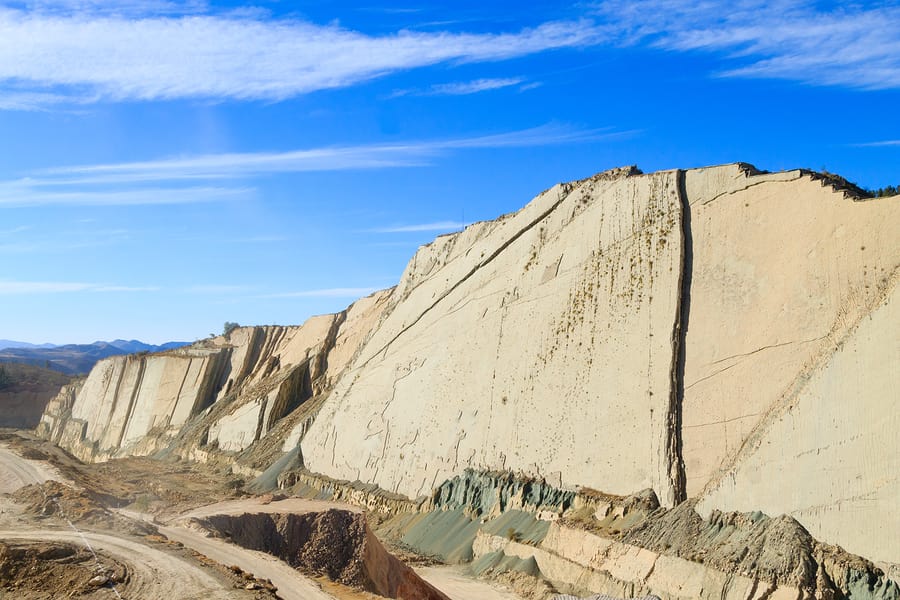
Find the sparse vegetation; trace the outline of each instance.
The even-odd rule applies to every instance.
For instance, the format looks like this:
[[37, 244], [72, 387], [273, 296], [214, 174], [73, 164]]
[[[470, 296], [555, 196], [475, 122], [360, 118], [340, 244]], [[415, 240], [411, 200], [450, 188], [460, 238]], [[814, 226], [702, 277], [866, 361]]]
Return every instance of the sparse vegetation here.
[[869, 190], [873, 197], [886, 197], [895, 196], [900, 194], [900, 185], [894, 186], [889, 185], [889, 186], [884, 187], [873, 190]]
[[900, 185], [896, 186], [890, 185], [875, 189], [863, 188], [841, 176], [830, 172], [824, 169], [814, 174], [814, 177], [823, 179], [838, 190], [843, 190], [858, 197], [867, 198], [878, 198], [895, 196], [900, 194]]
[[240, 327], [240, 325], [236, 322], [231, 322], [225, 321], [223, 328], [223, 335], [228, 336], [231, 332]]

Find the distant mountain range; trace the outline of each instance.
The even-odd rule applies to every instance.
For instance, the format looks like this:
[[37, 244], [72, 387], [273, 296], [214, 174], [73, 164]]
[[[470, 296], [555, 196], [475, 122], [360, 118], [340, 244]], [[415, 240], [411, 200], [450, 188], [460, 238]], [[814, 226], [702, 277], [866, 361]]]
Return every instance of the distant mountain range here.
[[124, 340], [118, 339], [110, 342], [98, 341], [91, 344], [75, 344], [63, 345], [43, 344], [39, 345], [0, 339], [0, 362], [11, 362], [27, 364], [48, 368], [70, 375], [75, 375], [89, 372], [96, 362], [109, 356], [142, 352], [157, 352], [185, 346], [190, 342], [170, 342], [160, 345], [153, 345], [134, 340]]
[[57, 345], [48, 343], [42, 344], [33, 344], [26, 342], [22, 342], [10, 340], [0, 339], [0, 350], [11, 348], [50, 348], [57, 347]]

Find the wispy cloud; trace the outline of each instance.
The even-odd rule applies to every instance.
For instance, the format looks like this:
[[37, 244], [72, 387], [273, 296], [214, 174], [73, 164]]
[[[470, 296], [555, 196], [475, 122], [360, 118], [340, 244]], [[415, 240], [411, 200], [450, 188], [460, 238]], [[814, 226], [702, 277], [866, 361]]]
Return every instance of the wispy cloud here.
[[61, 105], [71, 106], [76, 105], [85, 105], [96, 101], [97, 97], [81, 96], [75, 93], [67, 94], [61, 94], [42, 92], [25, 92], [0, 89], [0, 110], [23, 111], [46, 111], [55, 109]]
[[420, 232], [453, 231], [461, 229], [464, 225], [461, 221], [440, 221], [438, 222], [433, 222], [417, 224], [392, 226], [372, 229], [371, 232], [380, 233], [397, 233]]
[[603, 41], [603, 31], [590, 21], [550, 22], [513, 32], [481, 33], [401, 31], [382, 35], [371, 35], [338, 27], [285, 19], [267, 19], [229, 14], [166, 15], [167, 2], [130, 2], [131, 9], [109, 12], [101, 2], [54, 3], [81, 8], [48, 11], [0, 8], [0, 86], [14, 82], [20, 95], [6, 102], [8, 109], [59, 103], [62, 96], [77, 102], [198, 98], [218, 98], [279, 100], [319, 90], [341, 88], [400, 71], [446, 63], [500, 61], [551, 50], [592, 45]]
[[683, 52], [704, 51], [722, 54], [727, 65], [720, 74], [724, 76], [781, 78], [817, 85], [835, 85], [863, 89], [900, 88], [900, 7], [893, 3], [838, 3], [829, 8], [808, 0], [736, 0], [726, 4], [713, 1], [696, 2], [689, 0], [610, 0], [596, 4], [596, 14], [617, 30], [620, 44], [629, 45], [636, 44]]
[[[491, 135], [385, 144], [325, 147], [281, 152], [225, 153], [134, 162], [81, 165], [43, 169], [23, 178], [0, 182], [0, 208], [45, 205], [119, 206], [216, 202], [254, 198], [256, 193], [254, 186], [231, 183], [235, 180], [285, 173], [293, 173], [413, 167], [431, 164], [434, 159], [449, 152], [470, 149], [532, 147], [615, 139], [633, 133], [604, 129], [580, 129], [558, 124], [548, 124], [539, 127]], [[239, 241], [253, 243], [284, 241], [278, 236], [255, 236]], [[183, 185], [188, 181], [206, 181], [209, 185]]]
[[864, 143], [851, 144], [851, 146], [856, 147], [891, 147], [900, 146], [900, 140], [885, 140], [881, 141], [868, 142]]
[[530, 147], [591, 141], [619, 136], [625, 133], [607, 129], [582, 130], [559, 124], [548, 124], [542, 126], [498, 134], [449, 139], [351, 146], [336, 146], [280, 152], [227, 153], [136, 162], [86, 165], [47, 169], [36, 174], [40, 176], [52, 176], [56, 178], [40, 180], [41, 185], [74, 185], [141, 182], [148, 181], [196, 179], [226, 179], [274, 173], [329, 171], [420, 166], [427, 163], [427, 159], [447, 150], [478, 148]]
[[6, 236], [9, 235], [14, 235], [31, 229], [31, 226], [24, 225], [18, 226], [13, 228], [4, 230], [0, 230], [0, 235]]
[[105, 292], [143, 292], [156, 291], [160, 288], [149, 286], [129, 286], [83, 283], [79, 282], [53, 282], [31, 281], [0, 281], [0, 295], [23, 295], [86, 292], [100, 293]]
[[[162, 0], [132, 0], [110, 3], [99, 0], [63, 0], [0, 5], [0, 110], [57, 109], [103, 101], [154, 100], [193, 98], [277, 101], [316, 91], [352, 86], [390, 74], [430, 66], [503, 61], [564, 48], [641, 45], [681, 52], [706, 51], [720, 55], [725, 65], [720, 74], [727, 76], [783, 78], [818, 85], [836, 85], [864, 89], [900, 88], [900, 8], [895, 2], [841, 3], [828, 7], [810, 0], [737, 0], [730, 2], [675, 0], [609, 0], [595, 4], [581, 20], [546, 22], [527, 29], [477, 33], [411, 30], [374, 34], [294, 19], [272, 18], [264, 11], [215, 12], [206, 2], [179, 3]], [[513, 86], [513, 77], [434, 85], [418, 93], [461, 95]]]
[[62, 191], [48, 191], [46, 187], [55, 183], [51, 181], [33, 180], [20, 180], [9, 182], [0, 182], [0, 208], [24, 207], [42, 205], [106, 206], [164, 205], [209, 202], [251, 197], [254, 189], [245, 187], [198, 187], [103, 190], [96, 191], [77, 189]]
[[263, 295], [259, 298], [357, 298], [370, 295], [381, 288], [369, 287], [360, 287], [358, 288], [330, 288], [277, 293]]
[[[471, 81], [436, 84], [424, 89], [399, 90], [393, 93], [391, 97], [397, 97], [410, 95], [415, 96], [451, 96], [468, 95], [516, 86], [524, 83], [524, 78], [517, 77], [513, 78], [484, 78]], [[520, 89], [526, 87], [521, 85]]]
[[251, 286], [231, 284], [201, 284], [190, 286], [184, 290], [189, 293], [200, 294], [227, 294], [244, 293], [252, 289]]

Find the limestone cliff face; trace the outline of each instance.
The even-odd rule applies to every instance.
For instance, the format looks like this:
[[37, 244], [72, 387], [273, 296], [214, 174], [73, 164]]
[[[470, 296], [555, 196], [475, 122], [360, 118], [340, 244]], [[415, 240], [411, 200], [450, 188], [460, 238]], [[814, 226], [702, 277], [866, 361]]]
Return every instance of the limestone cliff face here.
[[699, 512], [760, 510], [794, 517], [816, 537], [872, 559], [900, 564], [900, 527], [895, 503], [900, 491], [897, 392], [900, 387], [900, 291], [900, 197], [862, 201], [807, 172], [759, 173], [746, 164], [646, 174], [622, 168], [545, 191], [519, 211], [437, 239], [415, 253], [397, 287], [361, 300], [341, 314], [316, 318], [297, 328], [243, 328], [231, 336], [162, 355], [110, 359], [99, 364], [79, 390], [70, 390], [48, 406], [40, 431], [88, 460], [165, 451], [202, 460], [239, 454], [261, 470], [283, 451], [298, 454], [310, 472], [378, 487], [409, 498], [422, 498], [467, 470], [517, 472], [568, 489], [582, 486], [622, 497], [650, 487], [666, 508], [693, 497]]
[[617, 495], [651, 487], [667, 507], [687, 497], [701, 496], [700, 510], [759, 510], [794, 516], [819, 538], [872, 558], [900, 563], [900, 523], [893, 505], [900, 491], [896, 390], [900, 388], [900, 320], [896, 315], [900, 240], [900, 199], [859, 201], [802, 171], [764, 174], [741, 164], [643, 175], [623, 170], [547, 190], [517, 213], [440, 238], [415, 254], [395, 292], [391, 308], [330, 396], [301, 446], [307, 468], [335, 477], [372, 483], [414, 498], [466, 468], [522, 471], [564, 486], [587, 486]]
[[415, 498], [467, 467], [525, 471], [565, 485], [582, 484], [622, 495], [651, 486], [672, 505], [681, 492], [679, 459], [674, 449], [675, 423], [671, 414], [683, 252], [678, 172], [644, 176], [615, 173], [549, 189], [520, 211], [491, 223], [476, 224], [457, 235], [444, 237], [417, 252], [395, 293], [395, 305], [366, 344], [346, 377], [341, 378], [302, 445], [308, 467], [340, 478], [371, 481], [388, 490]]
[[240, 452], [267, 436], [276, 424], [331, 385], [330, 379], [341, 373], [362, 339], [357, 327], [366, 333], [381, 311], [387, 292], [382, 292], [361, 300], [342, 313], [315, 317], [298, 327], [242, 327], [229, 334], [160, 354], [119, 356], [100, 361], [80, 386], [68, 386], [48, 405], [37, 431], [87, 461], [99, 461], [118, 456], [152, 454], [169, 447], [193, 458], [207, 458], [209, 451]]

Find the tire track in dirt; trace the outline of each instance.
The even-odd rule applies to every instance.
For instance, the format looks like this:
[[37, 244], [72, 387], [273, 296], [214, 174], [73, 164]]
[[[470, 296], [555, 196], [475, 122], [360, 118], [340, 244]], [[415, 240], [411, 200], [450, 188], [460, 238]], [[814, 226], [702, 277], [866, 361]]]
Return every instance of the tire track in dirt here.
[[39, 484], [51, 479], [63, 482], [66, 480], [52, 467], [41, 461], [30, 460], [23, 458], [4, 445], [0, 445], [0, 493], [11, 493], [26, 485], [33, 484]]
[[185, 560], [138, 542], [110, 535], [86, 531], [80, 533], [54, 529], [19, 528], [0, 530], [0, 539], [7, 540], [45, 542], [49, 541], [82, 544], [85, 539], [101, 554], [105, 554], [126, 565], [129, 573], [129, 582], [118, 586], [122, 597], [130, 600], [172, 598], [184, 600], [234, 600], [247, 598], [246, 592], [233, 589], [230, 584], [221, 582], [202, 569]]

